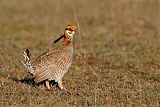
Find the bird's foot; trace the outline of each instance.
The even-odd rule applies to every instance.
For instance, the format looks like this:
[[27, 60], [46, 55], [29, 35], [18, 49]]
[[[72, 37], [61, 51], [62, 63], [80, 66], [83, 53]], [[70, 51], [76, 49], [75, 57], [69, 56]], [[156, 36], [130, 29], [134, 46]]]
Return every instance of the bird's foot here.
[[58, 81], [58, 87], [62, 90], [67, 90], [64, 86], [63, 88], [62, 81]]
[[52, 91], [52, 89], [50, 89], [46, 88], [46, 91]]

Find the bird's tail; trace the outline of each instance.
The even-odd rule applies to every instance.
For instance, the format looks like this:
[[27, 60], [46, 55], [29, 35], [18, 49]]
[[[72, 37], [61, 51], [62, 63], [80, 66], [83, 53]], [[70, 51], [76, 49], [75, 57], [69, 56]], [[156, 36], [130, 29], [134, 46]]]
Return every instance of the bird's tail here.
[[33, 58], [28, 49], [26, 49], [23, 53], [24, 59], [24, 63], [22, 60], [22, 62], [26, 68], [29, 72], [29, 74], [30, 72], [33, 76], [34, 72], [33, 68], [31, 64], [33, 60]]

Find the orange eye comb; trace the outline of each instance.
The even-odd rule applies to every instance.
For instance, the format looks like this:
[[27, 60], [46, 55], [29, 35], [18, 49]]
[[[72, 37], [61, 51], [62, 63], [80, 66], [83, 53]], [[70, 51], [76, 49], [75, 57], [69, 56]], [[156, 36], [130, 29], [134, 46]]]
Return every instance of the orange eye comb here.
[[64, 30], [68, 30], [77, 31], [76, 28], [76, 26], [72, 25], [67, 25], [67, 28]]

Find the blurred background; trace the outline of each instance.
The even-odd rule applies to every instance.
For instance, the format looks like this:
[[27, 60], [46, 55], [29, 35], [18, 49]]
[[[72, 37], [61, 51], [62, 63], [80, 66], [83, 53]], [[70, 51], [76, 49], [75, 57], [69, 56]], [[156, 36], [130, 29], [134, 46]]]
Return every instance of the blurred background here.
[[[68, 1], [68, 0], [63, 1], [59, 0], [50, 0], [42, 1], [44, 0], [34, 1], [14, 0], [16, 1], [8, 0], [0, 0], [0, 14], [1, 12], [0, 21], [0, 26], [1, 28], [0, 33], [2, 46], [4, 50], [0, 52], [6, 51], [6, 45], [10, 45], [10, 49], [12, 47], [16, 48], [18, 52], [23, 51], [17, 47], [24, 49], [27, 47], [31, 49], [34, 48], [38, 48], [39, 44], [45, 48], [49, 46], [46, 45], [50, 45], [55, 38], [59, 36], [64, 29], [68, 24], [73, 24], [77, 25], [75, 18], [77, 18], [80, 28], [77, 29], [80, 31], [75, 38], [76, 44], [76, 49], [83, 48], [82, 52], [83, 51], [89, 51], [84, 48], [90, 47], [88, 48], [94, 53], [98, 51], [101, 52], [104, 45], [108, 46], [109, 44], [106, 42], [113, 42], [109, 39], [113, 39], [117, 36], [121, 36], [122, 41], [123, 43], [123, 38], [128, 38], [129, 36], [133, 36], [138, 39], [139, 36], [152, 36], [159, 39], [159, 23], [160, 25], [159, 19], [160, 15], [159, 14], [159, 1], [157, 0], [113, 0], [115, 1], [109, 0], [105, 0], [99, 1], [95, 0], [91, 1], [87, 0]], [[91, 47], [96, 47], [93, 51]], [[16, 43], [14, 42], [16, 38]], [[103, 51], [106, 52], [106, 50]]]
[[[76, 33], [74, 37], [74, 57], [73, 64], [69, 73], [64, 77], [70, 83], [64, 83], [73, 85], [71, 91], [81, 93], [85, 97], [79, 97], [72, 94], [67, 97], [60, 91], [58, 91], [62, 99], [56, 99], [56, 102], [63, 101], [56, 106], [71, 104], [70, 105], [94, 106], [103, 105], [118, 105], [122, 106], [127, 105], [149, 105], [147, 106], [155, 105], [155, 106], [159, 105], [160, 96], [158, 92], [159, 91], [158, 87], [160, 74], [159, 71], [160, 66], [159, 62], [160, 56], [160, 1], [158, 0], [81, 0], [36, 0], [38, 1], [30, 0], [0, 0], [0, 78], [1, 82], [0, 87], [2, 85], [0, 102], [5, 105], [6, 104], [12, 105], [15, 101], [15, 105], [22, 104], [38, 104], [37, 102], [32, 100], [33, 98], [25, 96], [22, 98], [17, 96], [14, 100], [10, 97], [15, 95], [16, 92], [21, 94], [26, 93], [21, 86], [8, 79], [9, 77], [24, 78], [29, 76], [20, 61], [23, 60], [22, 52], [28, 47], [33, 56], [37, 56], [46, 50], [54, 47], [53, 41], [62, 34], [65, 28], [68, 24], [73, 24], [77, 26], [79, 32]], [[135, 89], [134, 90], [127, 86], [128, 91], [126, 92], [125, 88], [119, 88], [124, 81], [120, 80], [129, 80], [128, 85], [134, 81]], [[52, 95], [46, 98], [51, 100], [43, 100], [38, 97], [36, 101], [53, 104]], [[32, 92], [39, 93], [38, 91], [33, 91], [24, 84], [25, 89], [29, 89], [28, 93]], [[136, 90], [141, 90], [139, 86], [149, 90], [140, 91], [138, 95]], [[15, 89], [12, 93], [4, 94]], [[84, 85], [84, 81], [93, 85], [86, 84]], [[23, 93], [17, 91], [17, 89], [22, 90]], [[147, 96], [144, 95], [149, 92], [152, 92]], [[54, 99], [57, 94], [52, 94]], [[43, 92], [41, 96], [47, 96]], [[86, 92], [92, 93], [87, 96]], [[98, 93], [91, 92], [91, 89]], [[118, 90], [121, 94], [112, 89]], [[13, 82], [16, 87], [13, 88]], [[150, 89], [147, 84], [150, 84]], [[121, 79], [117, 77], [120, 75]], [[70, 89], [69, 85], [66, 87]], [[31, 99], [29, 100], [23, 100], [25, 99]], [[70, 103], [67, 102], [69, 99]]]

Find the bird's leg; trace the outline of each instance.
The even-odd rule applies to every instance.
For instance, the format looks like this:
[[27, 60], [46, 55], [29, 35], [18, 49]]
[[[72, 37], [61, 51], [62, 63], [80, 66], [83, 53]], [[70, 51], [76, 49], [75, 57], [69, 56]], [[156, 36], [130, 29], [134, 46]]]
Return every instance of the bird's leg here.
[[58, 86], [62, 91], [63, 89], [66, 90], [66, 88], [64, 88], [62, 84], [62, 80], [61, 80], [59, 81], [58, 82]]
[[51, 88], [49, 84], [49, 81], [47, 80], [45, 81], [47, 89], [47, 90], [51, 90]]

